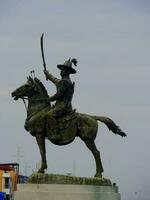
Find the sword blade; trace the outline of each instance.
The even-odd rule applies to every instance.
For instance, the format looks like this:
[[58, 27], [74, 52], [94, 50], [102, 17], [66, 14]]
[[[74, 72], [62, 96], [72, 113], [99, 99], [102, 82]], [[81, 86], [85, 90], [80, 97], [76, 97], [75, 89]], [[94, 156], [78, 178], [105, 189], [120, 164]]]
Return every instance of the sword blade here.
[[41, 50], [43, 62], [44, 70], [46, 70], [46, 66], [44, 54], [43, 42], [44, 32], [41, 37]]

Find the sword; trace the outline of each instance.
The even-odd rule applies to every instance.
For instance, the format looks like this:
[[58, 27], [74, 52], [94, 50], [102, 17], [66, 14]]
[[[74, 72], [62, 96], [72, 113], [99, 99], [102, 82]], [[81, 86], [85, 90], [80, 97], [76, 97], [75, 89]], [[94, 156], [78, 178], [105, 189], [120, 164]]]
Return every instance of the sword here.
[[43, 62], [44, 72], [46, 70], [46, 66], [44, 54], [43, 42], [44, 32], [41, 37], [41, 50]]

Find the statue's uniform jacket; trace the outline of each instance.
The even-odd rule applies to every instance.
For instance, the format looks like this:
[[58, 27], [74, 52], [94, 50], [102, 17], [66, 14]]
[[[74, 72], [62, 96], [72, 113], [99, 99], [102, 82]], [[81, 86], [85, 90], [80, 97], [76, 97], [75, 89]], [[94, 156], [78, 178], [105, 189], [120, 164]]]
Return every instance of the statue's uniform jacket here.
[[62, 116], [67, 113], [71, 112], [72, 110], [72, 105], [71, 103], [74, 92], [74, 83], [72, 83], [70, 79], [59, 79], [53, 76], [52, 74], [48, 73], [47, 78], [52, 82], [55, 84], [57, 90], [56, 94], [55, 94], [48, 99], [51, 101], [56, 101], [55, 106], [54, 108], [49, 111], [49, 114], [54, 117], [57, 118], [61, 117]]

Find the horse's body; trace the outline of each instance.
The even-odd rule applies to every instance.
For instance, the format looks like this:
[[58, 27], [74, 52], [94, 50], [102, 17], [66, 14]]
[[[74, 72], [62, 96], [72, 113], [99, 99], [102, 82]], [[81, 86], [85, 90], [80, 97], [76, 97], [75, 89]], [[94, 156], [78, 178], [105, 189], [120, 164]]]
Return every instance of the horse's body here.
[[[100, 157], [100, 153], [97, 149], [94, 141], [96, 137], [98, 128], [98, 120], [106, 124], [107, 127], [114, 133], [123, 136], [127, 136], [121, 130], [112, 120], [107, 117], [99, 116], [93, 116], [74, 112], [69, 114], [69, 117], [65, 116], [59, 119], [57, 130], [52, 130], [52, 124], [49, 124], [48, 117], [47, 113], [48, 113], [50, 109], [53, 109], [48, 101], [48, 95], [46, 90], [42, 83], [36, 78], [33, 79], [29, 76], [27, 83], [22, 86], [14, 91], [12, 95], [16, 100], [19, 98], [25, 99], [27, 98], [28, 100], [27, 117], [25, 125], [26, 130], [30, 132], [32, 136], [36, 137], [37, 143], [39, 147], [42, 161], [41, 167], [38, 171], [44, 173], [44, 171], [47, 167], [45, 141], [46, 138], [50, 140], [53, 143], [57, 145], [65, 145], [71, 143], [75, 138], [77, 136], [81, 138], [92, 153], [95, 159], [96, 165], [96, 172], [95, 176], [99, 177], [102, 176], [103, 169]], [[52, 133], [55, 132], [55, 134]]]

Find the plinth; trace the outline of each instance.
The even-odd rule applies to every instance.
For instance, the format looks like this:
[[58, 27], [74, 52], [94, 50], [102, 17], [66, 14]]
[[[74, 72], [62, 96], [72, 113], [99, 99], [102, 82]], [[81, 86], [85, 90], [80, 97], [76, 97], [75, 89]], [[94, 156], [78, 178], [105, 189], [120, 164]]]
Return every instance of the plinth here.
[[116, 186], [112, 186], [111, 181], [108, 179], [100, 178], [96, 178], [76, 177], [59, 175], [45, 174], [46, 175], [40, 174], [35, 174], [37, 175], [32, 175], [29, 179], [29, 183], [27, 184], [19, 184], [18, 186], [18, 190], [15, 194], [15, 200], [120, 200], [120, 195]]

